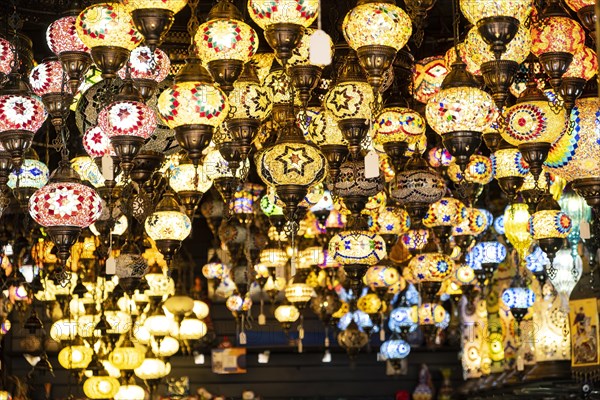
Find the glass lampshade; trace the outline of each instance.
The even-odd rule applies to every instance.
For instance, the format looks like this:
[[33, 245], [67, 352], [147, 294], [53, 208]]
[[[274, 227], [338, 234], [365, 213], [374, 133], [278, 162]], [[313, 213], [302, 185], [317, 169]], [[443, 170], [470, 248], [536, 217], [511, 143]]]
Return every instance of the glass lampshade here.
[[145, 224], [145, 228], [146, 232], [154, 241], [159, 240], [177, 240], [182, 241], [190, 235], [191, 231], [191, 222], [188, 216], [181, 212], [177, 211], [156, 211], [147, 218]]
[[328, 145], [347, 145], [347, 141], [339, 127], [336, 119], [328, 110], [323, 110], [311, 120], [310, 126], [308, 126], [306, 139], [312, 143], [319, 146]]
[[375, 265], [387, 255], [385, 242], [379, 235], [370, 233], [363, 231], [344, 231], [332, 237], [329, 243], [329, 251], [337, 262], [343, 265], [350, 264]]
[[568, 130], [561, 135], [559, 139], [554, 142], [549, 152], [545, 165], [551, 172], [570, 182], [575, 179], [580, 179], [600, 176], [600, 165], [594, 156], [600, 149], [597, 114], [600, 110], [597, 97], [577, 99], [570, 116], [570, 122]]
[[157, 125], [157, 120], [153, 109], [141, 102], [135, 101], [116, 101], [103, 108], [98, 115], [98, 126], [107, 134], [109, 138], [116, 136], [135, 136], [147, 139], [155, 132]]
[[528, 250], [533, 240], [529, 230], [529, 220], [530, 216], [527, 205], [523, 203], [514, 203], [507, 207], [504, 214], [505, 226], [505, 236], [518, 252], [522, 259], [528, 254]]
[[263, 29], [269, 26], [280, 23], [287, 23], [299, 25], [306, 27], [310, 26], [317, 16], [319, 11], [319, 0], [274, 0], [266, 2], [262, 0], [249, 0], [247, 5], [250, 16], [259, 27]]
[[429, 231], [425, 229], [412, 229], [400, 236], [400, 242], [409, 250], [413, 250], [417, 251], [423, 249], [427, 243], [429, 239]]
[[412, 143], [417, 142], [421, 135], [425, 134], [426, 125], [425, 121], [419, 113], [408, 108], [398, 107], [389, 107], [382, 110], [375, 120], [374, 126], [373, 141], [377, 144], [384, 144], [390, 142], [401, 142]]
[[286, 251], [282, 249], [278, 248], [266, 248], [261, 251], [260, 256], [260, 263], [265, 265], [268, 267], [275, 268], [279, 266], [283, 266], [288, 262], [289, 257]]
[[101, 205], [101, 198], [94, 190], [82, 184], [70, 182], [57, 182], [48, 184], [37, 191], [32, 195], [29, 201], [29, 213], [36, 222], [45, 227], [56, 226], [74, 226], [86, 228], [97, 220], [102, 210]]
[[382, 311], [382, 307], [383, 303], [375, 293], [368, 293], [360, 297], [357, 301], [357, 306], [359, 310], [367, 314], [376, 314], [380, 311]]
[[506, 126], [500, 132], [504, 140], [513, 145], [517, 146], [521, 144], [537, 142], [553, 143], [562, 133], [568, 129], [568, 122], [565, 112], [554, 113], [549, 99], [535, 99], [522, 102], [508, 108], [505, 113]]
[[312, 246], [299, 252], [298, 256], [299, 260], [299, 268], [307, 268], [313, 266], [318, 265], [324, 262], [324, 252], [321, 246]]
[[474, 270], [470, 265], [466, 264], [461, 264], [455, 269], [454, 276], [457, 282], [461, 285], [467, 285], [471, 284], [475, 281], [476, 277]]
[[[483, 38], [479, 32], [477, 26], [473, 26], [470, 30], [464, 43], [465, 58], [468, 71], [473, 73], [480, 68], [483, 63], [495, 60], [495, 56], [489, 45]], [[525, 61], [529, 53], [531, 46], [531, 38], [529, 30], [526, 26], [520, 25], [516, 34], [512, 40], [507, 44], [506, 49], [502, 54], [501, 60], [507, 60], [514, 61], [520, 64]]]
[[84, 149], [90, 157], [95, 158], [101, 157], [108, 154], [114, 157], [115, 153], [109, 138], [107, 134], [103, 131], [101, 127], [97, 126], [88, 129], [84, 134], [82, 140]]
[[536, 273], [544, 271], [545, 267], [550, 265], [550, 262], [546, 254], [539, 246], [535, 245], [532, 252], [526, 256], [525, 260], [527, 269], [534, 273]]
[[109, 355], [109, 362], [117, 368], [121, 370], [131, 370], [140, 367], [145, 357], [145, 349], [141, 346], [134, 346], [130, 341], [126, 346], [125, 344], [115, 348]]
[[467, 215], [467, 211], [465, 206], [461, 201], [451, 197], [445, 197], [429, 205], [429, 208], [423, 219], [423, 225], [430, 228], [437, 226], [453, 226], [463, 220]]
[[579, 78], [588, 81], [597, 73], [598, 67], [598, 59], [595, 51], [586, 46], [582, 46], [577, 52], [573, 54], [573, 59], [567, 70], [563, 75], [563, 78]]
[[151, 357], [146, 357], [143, 362], [142, 365], [134, 370], [135, 375], [139, 378], [143, 380], [147, 380], [158, 379], [162, 378], [167, 375], [170, 371], [170, 364], [167, 363], [159, 358]]
[[467, 235], [476, 236], [482, 233], [486, 228], [486, 220], [484, 215], [479, 209], [471, 207], [466, 207], [466, 214], [465, 218], [460, 221], [458, 225], [453, 228], [453, 235]]
[[454, 263], [450, 257], [440, 253], [424, 253], [415, 256], [410, 261], [408, 265], [409, 270], [412, 271], [414, 282], [441, 282], [451, 276], [454, 271]]
[[267, 148], [257, 155], [256, 162], [258, 173], [261, 178], [266, 184], [274, 186], [285, 185], [300, 185], [309, 187], [319, 183], [324, 179], [326, 170], [326, 161], [324, 155], [317, 147], [299, 141], [297, 142], [281, 142]]
[[269, 91], [258, 83], [246, 80], [236, 81], [233, 85], [233, 90], [229, 93], [228, 97], [232, 112], [229, 119], [242, 118], [247, 118], [261, 120], [265, 119], [270, 112], [272, 105]]
[[209, 315], [209, 309], [208, 305], [204, 302], [200, 300], [194, 300], [194, 303], [193, 312], [199, 320], [203, 320], [205, 318]]
[[27, 131], [34, 133], [40, 129], [45, 120], [47, 115], [45, 107], [39, 98], [34, 96], [22, 95], [5, 94], [0, 96], [0, 132], [15, 130]]
[[89, 347], [82, 344], [80, 345], [70, 345], [65, 347], [59, 352], [58, 357], [59, 364], [66, 369], [71, 369], [76, 370], [85, 369], [92, 360], [92, 356], [94, 351]]
[[149, 47], [145, 46], [140, 46], [131, 51], [127, 65], [118, 72], [119, 77], [124, 80], [127, 76], [127, 68], [129, 68], [130, 77], [134, 80], [146, 79], [158, 82], [162, 82], [166, 78], [170, 71], [171, 62], [168, 56], [165, 52], [158, 48], [152, 53]]
[[66, 341], [74, 339], [77, 334], [77, 321], [73, 319], [60, 319], [52, 324], [50, 330], [50, 337], [57, 342]]
[[405, 341], [401, 339], [389, 339], [381, 344], [380, 351], [381, 355], [387, 360], [397, 360], [406, 358], [410, 353], [410, 345]]
[[189, 317], [182, 320], [180, 324], [178, 338], [181, 340], [196, 340], [200, 339], [206, 335], [208, 329], [205, 323], [196, 318], [189, 318]]
[[7, 185], [12, 189], [16, 188], [18, 179], [19, 187], [26, 188], [32, 188], [39, 189], [47, 183], [49, 176], [49, 171], [47, 166], [42, 162], [38, 160], [25, 158], [17, 175], [14, 171], [10, 173]]
[[229, 267], [224, 264], [218, 260], [212, 261], [204, 265], [202, 269], [202, 272], [205, 278], [210, 279], [220, 279], [229, 272]]
[[338, 177], [335, 183], [335, 190], [337, 195], [341, 197], [358, 196], [368, 197], [373, 196], [382, 191], [384, 187], [384, 183], [380, 174], [376, 177], [368, 178], [365, 177], [365, 164], [363, 159], [358, 160], [347, 160], [341, 165]]
[[429, 100], [426, 106], [426, 117], [428, 123], [434, 131], [443, 136], [445, 133], [460, 131], [468, 131], [483, 132], [494, 120], [496, 114], [496, 110], [494, 102], [491, 96], [487, 93], [477, 88], [462, 86], [443, 89]]
[[76, 31], [76, 16], [65, 16], [56, 20], [49, 25], [46, 32], [46, 39], [48, 46], [53, 53], [57, 55], [67, 51], [72, 51], [89, 52], [89, 48], [83, 44]]
[[118, 392], [114, 396], [114, 400], [144, 400], [146, 396], [145, 390], [140, 386], [133, 384], [126, 385], [120, 385]]
[[229, 103], [227, 97], [223, 91], [213, 84], [201, 82], [180, 82], [164, 90], [159, 96], [157, 105], [159, 113], [164, 121], [171, 129], [185, 125], [205, 125], [212, 126], [216, 128], [222, 124], [229, 112]]
[[239, 20], [227, 18], [217, 18], [208, 20], [199, 26], [196, 32], [194, 39], [198, 56], [206, 63], [217, 60], [238, 60], [244, 63], [248, 62], [254, 55], [258, 48], [259, 39], [254, 29], [244, 22]]
[[[564, 296], [564, 300], [568, 300], [571, 293], [582, 274], [583, 262], [581, 257], [578, 253], [574, 253], [569, 249], [562, 249], [557, 252], [552, 265], [556, 272], [549, 277], [552, 284], [558, 293]], [[564, 302], [563, 305], [567, 306]]]
[[83, 384], [83, 391], [86, 396], [90, 399], [109, 399], [114, 397], [118, 391], [120, 386], [118, 379], [108, 376], [99, 375], [101, 376], [92, 376], [87, 379]]
[[346, 15], [342, 24], [343, 32], [347, 42], [352, 49], [356, 50], [364, 46], [375, 45], [391, 47], [398, 51], [405, 46], [412, 33], [412, 25], [411, 20], [404, 10], [392, 3], [378, 2], [360, 4], [351, 10]]
[[130, 51], [137, 47], [141, 42], [143, 38], [134, 26], [133, 21], [126, 7], [118, 2], [105, 2], [91, 5], [81, 12], [77, 18], [75, 26], [80, 40], [90, 49], [101, 46], [112, 46], [124, 48]]
[[371, 106], [374, 101], [373, 91], [370, 85], [365, 81], [351, 81], [337, 84], [327, 92], [323, 101], [325, 109], [338, 121], [351, 118], [364, 119], [370, 119], [372, 111]]
[[364, 280], [367, 286], [373, 288], [388, 287], [393, 285], [400, 280], [400, 275], [398, 272], [398, 270], [392, 267], [377, 265], [369, 268], [365, 274]]
[[153, 353], [159, 357], [163, 357], [167, 358], [172, 356], [178, 352], [180, 346], [178, 340], [170, 336], [167, 336], [158, 341], [155, 340], [151, 341], [151, 348]]
[[388, 324], [388, 326], [392, 332], [400, 333], [404, 330], [408, 332], [412, 332], [416, 330], [418, 326], [418, 307], [414, 305], [412, 306], [401, 306], [393, 309], [390, 313]]
[[505, 246], [499, 242], [495, 241], [478, 242], [470, 252], [471, 260], [475, 263], [479, 265], [489, 263], [494, 264], [498, 264], [502, 262], [506, 257], [507, 251]]
[[492, 159], [495, 166], [495, 178], [498, 179], [508, 177], [525, 177], [529, 171], [529, 167], [525, 161], [520, 151], [515, 148], [499, 149], [493, 154]]
[[596, 4], [594, 0], [565, 0], [565, 4], [572, 10], [576, 12], [577, 12], [584, 7], [588, 6], [592, 6]]
[[460, 167], [455, 163], [451, 163], [448, 168], [448, 174], [451, 180], [456, 183], [460, 182], [463, 177], [467, 182], [482, 185], [488, 184], [494, 178], [494, 168], [492, 159], [482, 155], [472, 155], [464, 172], [460, 171]]
[[413, 203], [421, 203], [430, 204], [435, 202], [442, 198], [446, 190], [445, 180], [434, 171], [430, 169], [421, 170], [421, 169], [402, 171], [397, 174], [395, 183], [391, 186], [391, 196], [402, 205]]
[[544, 18], [531, 26], [531, 35], [532, 41], [531, 52], [538, 57], [542, 54], [552, 52], [565, 52], [574, 54], [584, 45], [585, 39], [585, 32], [581, 25], [573, 19], [561, 16], [554, 16]]
[[527, 287], [509, 287], [503, 291], [502, 296], [502, 300], [506, 306], [512, 309], [526, 309], [531, 307], [535, 301], [536, 296], [533, 290]]
[[413, 80], [414, 90], [413, 95], [414, 99], [422, 103], [426, 104], [432, 96], [439, 92], [443, 81], [450, 69], [447, 67], [443, 56], [433, 56], [417, 61], [415, 64], [413, 72]]
[[424, 303], [419, 306], [418, 311], [419, 325], [423, 326], [430, 325], [434, 325], [438, 327], [443, 324], [448, 314], [443, 306], [435, 303]]
[[315, 293], [312, 287], [305, 283], [291, 283], [286, 287], [285, 292], [286, 299], [290, 302], [294, 304], [299, 303], [307, 303]]
[[177, 328], [174, 320], [163, 313], [159, 312], [148, 317], [144, 322], [144, 326], [152, 336], [157, 337], [164, 337], [168, 335]]
[[497, 16], [509, 16], [517, 18], [521, 24], [525, 23], [530, 13], [533, 6], [533, 0], [503, 0], [503, 1], [487, 3], [476, 0], [460, 0], [460, 8], [463, 14], [471, 24], [476, 25], [480, 19]]
[[94, 160], [87, 156], [79, 156], [81, 157], [76, 157], [71, 160], [71, 165], [74, 170], [78, 173], [82, 180], [90, 183], [96, 188], [105, 186], [105, 179], [103, 176]]
[[191, 163], [183, 163], [171, 169], [171, 173], [169, 181], [169, 184], [176, 193], [188, 191], [196, 191], [202, 193], [206, 193], [210, 188], [213, 182], [206, 174], [206, 167], [200, 164], [197, 168]]
[[32, 89], [36, 95], [41, 96], [51, 93], [64, 93], [66, 94], [70, 93], [70, 89], [69, 85], [63, 85], [63, 68], [61, 62], [57, 60], [48, 60], [39, 64], [32, 69], [29, 75], [29, 81]]
[[274, 314], [275, 318], [281, 323], [292, 323], [296, 321], [300, 316], [300, 312], [294, 305], [284, 304], [279, 306], [275, 309]]
[[406, 232], [410, 227], [410, 218], [408, 214], [403, 208], [387, 206], [376, 216], [376, 221], [377, 233], [382, 234], [386, 234], [399, 235]]
[[129, 12], [138, 9], [163, 9], [171, 11], [175, 14], [185, 7], [187, 3], [187, 0], [123, 0], [122, 2]]
[[283, 215], [283, 209], [280, 205], [276, 204], [275, 197], [270, 194], [265, 194], [261, 199], [260, 203], [261, 211], [268, 217], [278, 215]]
[[572, 227], [571, 218], [565, 213], [559, 210], [543, 210], [535, 212], [530, 218], [529, 225], [531, 234], [535, 240], [549, 238], [566, 238], [570, 232]]
[[244, 178], [244, 173], [247, 173], [250, 163], [248, 159], [241, 163], [240, 167], [236, 171], [232, 171], [229, 167], [228, 162], [224, 159], [219, 150], [212, 148], [209, 149], [204, 161], [205, 171], [208, 178], [213, 180], [213, 181], [219, 178], [228, 178], [233, 177], [240, 178]]

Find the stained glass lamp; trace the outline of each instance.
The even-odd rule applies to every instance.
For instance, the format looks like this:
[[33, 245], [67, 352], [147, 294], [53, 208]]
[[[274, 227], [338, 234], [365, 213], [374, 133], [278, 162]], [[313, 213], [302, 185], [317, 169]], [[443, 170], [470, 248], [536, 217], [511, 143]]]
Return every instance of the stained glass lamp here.
[[564, 105], [568, 116], [575, 105], [575, 102], [583, 93], [586, 83], [596, 75], [598, 68], [598, 59], [595, 51], [586, 46], [582, 46], [577, 52], [573, 54], [573, 60], [563, 75], [561, 81], [559, 92], [565, 103]]
[[393, 62], [396, 52], [405, 46], [412, 33], [412, 23], [410, 18], [404, 10], [392, 3], [383, 2], [361, 2], [347, 13], [342, 24], [343, 33], [349, 46], [357, 52], [359, 61], [362, 67], [367, 71], [369, 83], [377, 90], [381, 87], [383, 80], [383, 75]]
[[200, 165], [196, 168], [188, 159], [187, 162], [182, 162], [177, 166], [171, 169], [171, 173], [169, 181], [169, 185], [177, 194], [183, 206], [185, 207], [187, 216], [191, 219], [194, 215], [196, 209], [202, 197], [211, 187], [213, 182], [206, 174], [204, 165]]
[[514, 198], [517, 194], [518, 190], [522, 187], [526, 176], [529, 172], [529, 166], [525, 161], [520, 151], [516, 148], [509, 145], [505, 142], [500, 148], [493, 153], [492, 160], [495, 167], [495, 176], [502, 191], [510, 198]]
[[218, 82], [223, 90], [228, 93], [233, 89], [233, 84], [238, 78], [242, 72], [243, 66], [253, 57], [257, 50], [259, 41], [255, 30], [244, 22], [241, 13], [231, 1], [219, 1], [209, 12], [207, 21], [198, 27], [194, 39], [198, 56], [203, 60], [214, 79]]
[[156, 242], [156, 246], [163, 255], [168, 264], [169, 264], [175, 254], [179, 249], [183, 240], [188, 237], [191, 232], [191, 222], [188, 216], [180, 211], [180, 207], [172, 192], [168, 190], [163, 196], [157, 205], [155, 211], [145, 220], [145, 229], [148, 236]]
[[188, 156], [194, 165], [198, 164], [202, 156], [202, 152], [209, 144], [213, 136], [214, 130], [222, 124], [229, 111], [229, 103], [226, 94], [214, 84], [210, 75], [200, 64], [199, 59], [189, 59], [176, 77], [174, 85], [162, 92], [158, 99], [157, 107], [160, 115], [165, 123], [176, 132], [176, 138], [181, 147], [186, 151]]
[[452, 227], [462, 221], [466, 216], [466, 207], [461, 201], [451, 197], [443, 197], [443, 198], [430, 205], [428, 210], [423, 219], [423, 225], [428, 228], [432, 228], [435, 233], [437, 238], [443, 243], [446, 243], [452, 233]]
[[29, 81], [32, 89], [35, 94], [41, 97], [42, 101], [51, 117], [51, 123], [59, 130], [64, 122], [64, 116], [66, 115], [72, 100], [73, 93], [68, 85], [63, 86], [63, 67], [60, 61], [53, 59], [49, 59], [39, 64], [32, 69], [29, 75]]
[[83, 393], [90, 399], [109, 399], [114, 397], [118, 392], [120, 385], [118, 379], [111, 377], [104, 371], [104, 373], [100, 375], [89, 377], [83, 384]]
[[418, 308], [416, 305], [412, 305], [404, 304], [406, 305], [401, 305], [391, 311], [388, 322], [388, 326], [392, 332], [403, 334], [415, 331], [418, 326]]
[[95, 3], [83, 10], [76, 19], [75, 25], [78, 37], [86, 47], [90, 49], [92, 58], [94, 62], [102, 72], [103, 78], [108, 79], [116, 78], [118, 72], [126, 63], [129, 57], [129, 53], [141, 43], [142, 37], [135, 27], [126, 7], [118, 2]]
[[563, 245], [564, 240], [570, 232], [572, 227], [571, 219], [568, 215], [561, 211], [560, 205], [553, 199], [551, 195], [546, 195], [538, 205], [535, 213], [530, 217], [529, 224], [531, 234], [548, 257], [551, 264], [557, 252]]
[[[585, 39], [585, 32], [579, 23], [572, 19], [560, 2], [549, 2], [547, 6], [543, 11], [537, 23], [533, 24], [531, 28], [532, 43], [531, 52], [538, 57], [543, 68], [546, 73], [550, 78], [550, 82], [553, 88], [558, 89], [560, 86], [562, 76], [566, 71], [573, 59], [573, 55], [584, 45]], [[561, 38], [561, 40], [556, 40], [556, 38]]]
[[127, 10], [131, 15], [135, 26], [143, 36], [145, 44], [150, 47], [153, 52], [161, 43], [165, 35], [173, 23], [175, 14], [185, 7], [187, 0], [124, 0], [123, 3]]
[[127, 69], [130, 76], [143, 99], [148, 100], [154, 94], [157, 84], [161, 82], [166, 78], [170, 71], [171, 63], [167, 54], [158, 48], [152, 52], [148, 46], [139, 46], [130, 52], [129, 60], [124, 68], [118, 71], [118, 74], [121, 79], [127, 79]]
[[305, 28], [310, 26], [317, 16], [319, 11], [319, 0], [277, 0], [266, 2], [259, 0], [249, 0], [247, 6], [251, 17], [257, 25], [265, 31], [265, 37], [270, 47], [274, 49], [277, 58], [286, 63], [291, 56], [294, 49], [298, 46]]
[[401, 339], [389, 339], [381, 344], [380, 350], [380, 354], [387, 360], [392, 362], [396, 362], [407, 357], [410, 353], [410, 345], [405, 341]]
[[93, 224], [101, 214], [101, 198], [94, 190], [80, 183], [79, 175], [69, 166], [67, 161], [61, 163], [51, 176], [48, 184], [34, 193], [29, 200], [29, 213], [34, 220], [45, 228], [58, 250], [57, 256], [64, 264], [70, 255], [70, 249], [77, 239], [81, 230]]
[[504, 303], [510, 310], [513, 316], [517, 322], [521, 322], [534, 302], [536, 297], [534, 291], [526, 285], [523, 277], [519, 273], [511, 283], [510, 287], [504, 290], [502, 294], [502, 300]]

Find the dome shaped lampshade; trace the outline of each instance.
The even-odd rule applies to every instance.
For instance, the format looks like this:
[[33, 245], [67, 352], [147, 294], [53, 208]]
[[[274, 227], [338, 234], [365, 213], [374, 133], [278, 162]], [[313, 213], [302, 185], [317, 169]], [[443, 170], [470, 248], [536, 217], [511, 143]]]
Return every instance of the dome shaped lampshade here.
[[86, 396], [90, 399], [109, 399], [114, 397], [118, 391], [120, 386], [118, 379], [108, 376], [99, 375], [101, 376], [93, 376], [87, 379], [83, 384], [83, 391]]
[[3, 38], [0, 38], [0, 74], [7, 75], [11, 72], [14, 58], [14, 53], [11, 45], [9, 41]]
[[332, 238], [329, 243], [329, 251], [337, 262], [343, 265], [351, 264], [374, 265], [381, 261], [387, 255], [385, 241], [378, 235], [360, 231], [343, 231]]
[[196, 318], [188, 318], [183, 319], [180, 324], [178, 338], [181, 340], [196, 340], [200, 339], [206, 335], [207, 331], [207, 327], [205, 323]]
[[415, 65], [413, 78], [414, 82], [414, 90], [413, 95], [414, 99], [422, 103], [426, 104], [432, 96], [439, 92], [443, 81], [449, 70], [444, 60], [444, 56], [436, 56], [423, 59], [416, 62]]
[[408, 108], [398, 107], [390, 107], [384, 109], [377, 117], [375, 121], [374, 128], [373, 141], [377, 144], [384, 144], [390, 142], [400, 142], [413, 143], [417, 142], [421, 135], [425, 134], [426, 123], [419, 113]]
[[470, 207], [467, 207], [466, 212], [466, 216], [458, 225], [454, 227], [453, 232], [453, 236], [467, 235], [476, 236], [482, 233], [486, 228], [486, 219], [483, 213], [478, 209]]
[[254, 55], [258, 47], [259, 39], [254, 29], [244, 22], [239, 20], [227, 18], [211, 19], [199, 26], [194, 39], [199, 56], [204, 63], [208, 63], [210, 69], [210, 62], [218, 60], [238, 60], [244, 63], [248, 62]]
[[483, 3], [477, 0], [460, 0], [460, 8], [462, 13], [471, 24], [477, 25], [478, 21], [484, 18], [499, 16], [510, 16], [518, 19], [521, 24], [525, 23], [530, 13], [533, 6], [533, 0], [506, 0], [489, 4]]
[[571, 113], [570, 128], [551, 146], [545, 165], [551, 172], [570, 182], [576, 179], [582, 179], [600, 176], [600, 164], [596, 162], [593, 155], [600, 151], [600, 145], [598, 141], [598, 121], [596, 115], [600, 110], [597, 97], [578, 99]]
[[312, 287], [305, 283], [291, 283], [286, 287], [285, 292], [286, 299], [291, 303], [301, 308], [311, 299], [315, 293]]
[[502, 244], [498, 242], [494, 241], [492, 242], [480, 242], [476, 244], [470, 252], [470, 256], [472, 261], [477, 265], [486, 264], [498, 264], [502, 262], [506, 258], [507, 252], [506, 247]]
[[107, 135], [110, 138], [117, 136], [134, 136], [146, 139], [150, 137], [156, 129], [157, 125], [156, 115], [150, 107], [139, 101], [116, 101], [104, 108], [98, 115], [98, 125]]
[[258, 83], [250, 80], [240, 80], [233, 83], [233, 89], [228, 96], [232, 112], [230, 119], [240, 119], [247, 118], [257, 120], [264, 120], [270, 112], [272, 107], [269, 91]]
[[456, 183], [460, 182], [464, 178], [467, 182], [482, 185], [488, 184], [494, 178], [494, 168], [492, 159], [482, 155], [472, 155], [464, 171], [461, 171], [459, 167], [456, 163], [451, 163], [447, 172], [451, 180]]
[[569, 67], [563, 75], [563, 79], [568, 78], [579, 78], [588, 81], [594, 76], [598, 68], [598, 59], [595, 51], [585, 45], [573, 55], [573, 59]]
[[251, 17], [258, 26], [263, 29], [271, 25], [282, 23], [285, 24], [294, 24], [306, 27], [310, 26], [317, 16], [319, 9], [319, 0], [276, 0], [267, 2], [260, 0], [248, 0], [248, 10]]
[[428, 242], [430, 235], [428, 230], [424, 229], [412, 229], [400, 236], [400, 241], [403, 245], [403, 246], [409, 250], [416, 251], [423, 249]]
[[365, 198], [373, 196], [382, 191], [384, 187], [384, 183], [381, 174], [376, 177], [370, 178], [365, 178], [365, 164], [363, 159], [358, 160], [347, 160], [341, 165], [339, 174], [335, 184], [336, 194], [343, 198], [357, 196], [361, 196]]
[[[408, 167], [403, 171], [397, 174], [395, 180], [391, 185], [391, 196], [408, 210], [411, 220], [417, 224], [426, 212], [429, 205], [441, 199], [444, 195], [446, 191], [446, 187], [444, 179], [433, 170], [429, 168], [426, 165], [421, 168]], [[420, 159], [423, 164], [427, 164], [424, 160]], [[409, 165], [414, 159], [408, 161]]]
[[171, 129], [175, 129], [180, 126], [189, 125], [208, 125], [216, 128], [222, 124], [229, 112], [229, 103], [227, 97], [224, 92], [213, 84], [198, 82], [181, 82], [163, 91], [159, 97], [157, 106], [160, 114], [164, 121]]
[[122, 2], [125, 6], [129, 12], [138, 9], [161, 9], [170, 11], [175, 14], [182, 10], [187, 4], [187, 0], [123, 0]]
[[148, 263], [141, 255], [133, 253], [128, 253], [122, 252], [116, 259], [116, 275], [120, 278], [142, 278], [145, 274], [148, 268]]
[[316, 115], [312, 120], [307, 130], [307, 140], [312, 143], [319, 146], [328, 145], [347, 145], [347, 142], [338, 126], [336, 118], [329, 111], [323, 110]]
[[41, 161], [34, 159], [24, 159], [18, 174], [17, 175], [14, 171], [10, 173], [7, 185], [12, 189], [16, 188], [18, 179], [19, 187], [40, 189], [47, 183], [49, 176], [49, 171], [47, 166]]
[[171, 62], [167, 54], [160, 49], [156, 48], [152, 54], [148, 46], [140, 46], [131, 51], [126, 67], [119, 70], [118, 74], [121, 79], [125, 79], [127, 76], [126, 71], [128, 67], [130, 76], [134, 81], [139, 80], [151, 80], [157, 82], [161, 82], [166, 78], [170, 71]]
[[382, 343], [380, 348], [380, 352], [386, 360], [398, 360], [406, 358], [410, 353], [410, 345], [405, 341], [401, 339], [391, 339]]
[[229, 267], [224, 264], [218, 260], [210, 262], [203, 266], [202, 271], [203, 275], [208, 279], [221, 279], [225, 274], [229, 273]]
[[[314, 65], [321, 68], [325, 67], [325, 65], [319, 64], [311, 64], [312, 60], [310, 57], [310, 47], [311, 39], [312, 35], [317, 31], [311, 28], [306, 28], [303, 34], [297, 47], [292, 51], [291, 56], [287, 61], [287, 66], [301, 66]], [[333, 54], [335, 50], [334, 44], [329, 36], [327, 36], [328, 39], [324, 38], [322, 39], [328, 40], [331, 51], [331, 54]]]
[[204, 165], [201, 165], [196, 168], [192, 163], [183, 163], [171, 169], [171, 176], [169, 180], [169, 184], [176, 193], [194, 191], [205, 193], [209, 190], [213, 182], [206, 174]]
[[118, 392], [114, 396], [114, 400], [144, 400], [146, 397], [146, 393], [144, 389], [138, 385], [132, 384], [130, 385], [124, 385], [120, 386]]
[[[573, 54], [583, 46], [585, 41], [585, 32], [579, 23], [573, 19], [563, 16], [553, 16], [544, 18], [537, 23], [532, 25], [531, 29], [532, 43], [531, 52], [538, 57], [543, 54], [553, 52], [565, 52]], [[565, 38], [562, 40], [556, 40], [557, 37]]]
[[527, 309], [533, 305], [535, 301], [535, 294], [533, 290], [527, 287], [508, 287], [502, 294], [502, 300], [506, 306], [512, 309]]
[[443, 306], [435, 303], [424, 303], [419, 306], [418, 311], [419, 325], [423, 326], [432, 325], [439, 326], [443, 324], [447, 317], [448, 313]]
[[95, 126], [88, 129], [84, 134], [82, 140], [84, 149], [90, 157], [94, 158], [98, 158], [108, 154], [114, 157], [115, 153], [113, 148], [108, 136], [99, 126]]
[[460, 285], [466, 285], [473, 284], [476, 278], [475, 272], [473, 268], [469, 265], [465, 264], [462, 264], [455, 269], [454, 277]]
[[418, 326], [418, 310], [417, 306], [401, 306], [392, 310], [389, 317], [388, 326], [392, 332], [399, 333], [405, 333], [412, 332], [416, 330]]
[[376, 219], [377, 233], [382, 235], [384, 234], [399, 235], [406, 232], [410, 227], [410, 218], [407, 212], [403, 208], [387, 206], [378, 214]]
[[36, 222], [45, 227], [66, 226], [73, 226], [81, 228], [86, 228], [96, 221], [100, 215], [101, 211], [101, 197], [92, 189], [79, 183], [69, 182], [55, 182], [44, 186], [32, 195], [29, 202], [29, 213]]
[[413, 278], [415, 282], [441, 282], [451, 276], [454, 271], [454, 263], [449, 256], [439, 253], [424, 253], [413, 257], [409, 263], [408, 268], [413, 274]]
[[296, 321], [300, 317], [300, 313], [298, 309], [293, 305], [284, 305], [277, 306], [274, 313], [276, 318], [280, 323], [285, 324], [290, 324]]
[[530, 218], [529, 224], [530, 228], [530, 232], [535, 240], [549, 238], [566, 238], [568, 235], [572, 227], [571, 218], [564, 212], [557, 210], [541, 210], [533, 214]]
[[432, 228], [438, 226], [454, 226], [465, 218], [467, 211], [465, 206], [461, 201], [451, 197], [445, 197], [429, 205], [429, 208], [423, 219], [423, 224], [425, 227]]
[[51, 23], [47, 29], [46, 34], [46, 38], [48, 46], [53, 53], [57, 55], [66, 52], [89, 52], [89, 48], [82, 42], [77, 33], [76, 28], [77, 16], [64, 16]]
[[395, 284], [401, 279], [400, 275], [396, 269], [392, 267], [382, 266], [377, 266], [377, 265], [369, 268], [365, 274], [364, 280], [366, 284], [372, 288], [386, 288]]
[[327, 93], [324, 100], [325, 109], [338, 121], [352, 118], [369, 119], [371, 114], [371, 106], [374, 101], [373, 90], [366, 81], [349, 81], [351, 82], [338, 83], [331, 89]]
[[29, 81], [32, 89], [36, 95], [41, 96], [52, 93], [69, 93], [70, 89], [68, 85], [63, 87], [63, 68], [61, 63], [57, 60], [49, 60], [41, 63], [32, 69], [29, 75]]
[[130, 52], [140, 44], [143, 38], [134, 26], [133, 21], [126, 7], [118, 2], [95, 3], [83, 10], [76, 19], [75, 27], [79, 38], [85, 46], [91, 50], [92, 59], [102, 71], [104, 78], [116, 78], [117, 71], [123, 67], [127, 61]]

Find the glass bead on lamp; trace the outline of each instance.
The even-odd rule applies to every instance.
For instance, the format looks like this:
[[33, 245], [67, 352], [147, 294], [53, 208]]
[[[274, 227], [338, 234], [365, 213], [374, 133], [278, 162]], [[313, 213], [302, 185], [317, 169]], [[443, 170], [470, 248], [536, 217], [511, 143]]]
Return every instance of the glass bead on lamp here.
[[95, 3], [83, 10], [77, 17], [75, 25], [78, 37], [90, 50], [93, 61], [102, 72], [103, 79], [116, 78], [117, 71], [123, 67], [127, 61], [130, 52], [141, 43], [142, 37], [135, 27], [126, 7], [118, 2]]

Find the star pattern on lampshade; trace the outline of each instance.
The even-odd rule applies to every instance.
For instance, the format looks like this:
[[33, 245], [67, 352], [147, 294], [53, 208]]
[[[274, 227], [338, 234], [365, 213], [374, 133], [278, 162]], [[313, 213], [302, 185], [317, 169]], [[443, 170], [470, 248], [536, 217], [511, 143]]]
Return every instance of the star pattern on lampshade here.
[[284, 169], [284, 173], [286, 174], [294, 172], [304, 177], [305, 171], [305, 167], [309, 164], [314, 162], [315, 160], [308, 155], [305, 148], [294, 148], [286, 146], [284, 152], [275, 158], [275, 160], [282, 163]]

